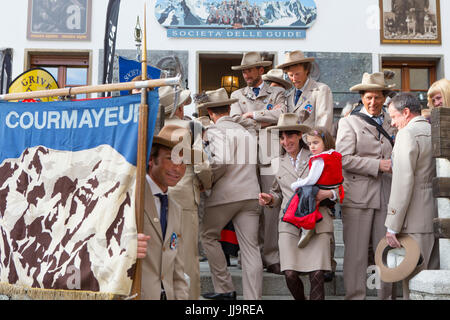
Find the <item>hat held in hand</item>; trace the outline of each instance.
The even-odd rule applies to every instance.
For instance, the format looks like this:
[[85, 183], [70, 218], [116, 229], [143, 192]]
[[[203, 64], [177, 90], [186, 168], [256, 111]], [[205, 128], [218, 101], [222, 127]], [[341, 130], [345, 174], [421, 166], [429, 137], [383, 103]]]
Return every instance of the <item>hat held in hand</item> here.
[[381, 239], [376, 249], [375, 256], [375, 264], [379, 267], [381, 280], [385, 282], [396, 282], [404, 279], [411, 275], [418, 265], [421, 257], [420, 247], [414, 239], [408, 235], [403, 234], [397, 235], [397, 239], [405, 250], [405, 255], [403, 260], [395, 267], [391, 268], [387, 266], [387, 259], [389, 248], [393, 249], [388, 245], [385, 237]]

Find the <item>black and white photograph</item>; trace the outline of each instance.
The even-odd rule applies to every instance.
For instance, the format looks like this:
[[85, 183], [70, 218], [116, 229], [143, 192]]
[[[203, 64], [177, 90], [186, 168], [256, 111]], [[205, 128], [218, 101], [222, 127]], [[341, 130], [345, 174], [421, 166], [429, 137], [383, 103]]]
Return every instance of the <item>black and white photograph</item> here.
[[91, 10], [91, 0], [29, 0], [28, 9], [28, 31], [27, 35], [28, 39], [37, 40], [90, 40]]
[[380, 0], [381, 32], [381, 43], [418, 44], [441, 44], [440, 16], [440, 4], [439, 0]]

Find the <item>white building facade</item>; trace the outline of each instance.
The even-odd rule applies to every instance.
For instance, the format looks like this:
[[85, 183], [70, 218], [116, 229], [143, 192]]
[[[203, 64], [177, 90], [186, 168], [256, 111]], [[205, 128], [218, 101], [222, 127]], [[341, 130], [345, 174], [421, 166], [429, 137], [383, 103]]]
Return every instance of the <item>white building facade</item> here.
[[[408, 87], [426, 92], [425, 86], [436, 80], [446, 77], [450, 74], [450, 34], [450, 23], [446, 18], [450, 10], [450, 1], [438, 1], [440, 13], [441, 44], [404, 44], [398, 43], [382, 44], [380, 40], [380, 5], [390, 6], [391, 0], [314, 0], [317, 10], [317, 17], [308, 29], [304, 39], [200, 38], [169, 38], [165, 27], [158, 23], [155, 11], [157, 0], [121, 0], [117, 31], [116, 55], [135, 59], [136, 47], [134, 32], [137, 17], [139, 14], [142, 26], [144, 3], [147, 9], [147, 42], [150, 59], [154, 56], [161, 60], [165, 55], [177, 56], [184, 72], [185, 84], [193, 93], [219, 87], [221, 81], [209, 79], [211, 73], [218, 73], [218, 80], [228, 69], [229, 64], [239, 64], [242, 53], [248, 51], [266, 52], [275, 65], [283, 63], [285, 51], [299, 50], [316, 57], [318, 65], [315, 76], [319, 81], [327, 83], [332, 89], [338, 110], [346, 100], [356, 99], [347, 92], [351, 86], [360, 82], [363, 72], [375, 72], [386, 68], [395, 69], [398, 81], [408, 81]], [[0, 50], [12, 48], [12, 75], [13, 79], [32, 66], [39, 65], [39, 57], [80, 55], [84, 57], [84, 66], [86, 70], [86, 84], [98, 84], [102, 82], [106, 11], [108, 0], [92, 0], [90, 16], [90, 39], [81, 41], [73, 40], [53, 40], [31, 39], [27, 36], [28, 12], [31, 1], [21, 0], [3, 3], [0, 12]], [[187, 115], [195, 110], [192, 104], [186, 111]]]

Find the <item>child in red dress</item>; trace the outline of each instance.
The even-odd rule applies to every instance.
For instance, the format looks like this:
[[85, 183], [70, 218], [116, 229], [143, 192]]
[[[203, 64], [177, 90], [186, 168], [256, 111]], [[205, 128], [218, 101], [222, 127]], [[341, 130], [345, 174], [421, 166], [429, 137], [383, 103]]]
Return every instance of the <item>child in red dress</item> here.
[[[334, 150], [335, 145], [334, 140], [329, 132], [324, 128], [318, 127], [312, 129], [307, 135], [306, 140], [312, 155], [309, 161], [309, 173], [307, 177], [303, 179], [299, 179], [291, 185], [292, 190], [297, 192], [299, 188], [316, 185], [319, 189], [326, 189], [331, 190], [335, 193], [332, 189], [339, 188], [339, 196], [341, 203], [344, 196], [344, 192], [342, 186], [343, 181], [342, 168], [342, 155]], [[306, 246], [314, 232], [315, 222], [321, 221], [322, 217], [318, 209], [319, 205], [317, 202], [316, 208], [309, 220], [313, 219], [313, 223], [304, 223], [305, 220], [292, 215], [288, 218], [285, 215], [284, 219], [290, 219], [290, 222], [301, 228], [301, 237], [298, 246], [301, 248]], [[333, 201], [337, 199], [336, 193], [334, 199], [330, 199]]]

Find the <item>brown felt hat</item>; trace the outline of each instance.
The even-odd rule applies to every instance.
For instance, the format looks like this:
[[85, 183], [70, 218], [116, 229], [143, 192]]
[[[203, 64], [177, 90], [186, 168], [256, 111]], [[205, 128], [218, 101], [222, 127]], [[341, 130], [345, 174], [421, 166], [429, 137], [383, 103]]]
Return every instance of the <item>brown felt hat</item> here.
[[285, 55], [285, 62], [282, 64], [276, 66], [277, 69], [284, 69], [290, 66], [303, 63], [310, 62], [312, 62], [316, 59], [313, 57], [305, 57], [303, 52], [299, 50], [295, 50], [297, 51], [287, 52]]
[[298, 131], [303, 133], [307, 133], [312, 129], [308, 126], [300, 124], [298, 115], [294, 113], [282, 113], [279, 118], [277, 125], [268, 127], [267, 128], [268, 131], [274, 130], [285, 131]]
[[249, 69], [255, 67], [266, 67], [272, 65], [272, 61], [264, 61], [259, 52], [246, 52], [248, 53], [244, 53], [241, 63], [241, 65], [237, 66], [232, 66], [231, 69], [234, 70], [240, 70]]
[[190, 141], [190, 133], [188, 129], [175, 125], [166, 125], [159, 131], [158, 135], [154, 136], [152, 144], [158, 144], [162, 145], [171, 149], [179, 143], [183, 141]]
[[386, 238], [381, 239], [376, 249], [375, 256], [375, 264], [379, 267], [381, 280], [385, 282], [395, 282], [403, 280], [413, 273], [414, 270], [417, 266], [421, 256], [420, 248], [417, 242], [409, 235], [402, 234], [397, 236], [397, 238], [401, 245], [406, 251], [404, 258], [398, 266], [393, 268], [386, 267], [387, 255], [387, 248], [390, 247], [387, 243]]
[[205, 92], [207, 101], [202, 103], [198, 105], [198, 110], [203, 109], [216, 107], [227, 106], [238, 101], [238, 99], [230, 99], [227, 92], [224, 88], [220, 88], [216, 90], [207, 91]]
[[[175, 98], [175, 91], [173, 87], [169, 86], [163, 86], [158, 89], [159, 97], [159, 103], [164, 109], [166, 116], [171, 114], [173, 110], [174, 106]], [[182, 89], [178, 89], [177, 92], [179, 96], [178, 102], [176, 107], [178, 108], [186, 102], [190, 103], [191, 99], [191, 94], [189, 90]]]
[[376, 72], [372, 74], [368, 74], [367, 72], [363, 74], [362, 81], [361, 83], [354, 86], [350, 88], [350, 91], [378, 91], [389, 90], [394, 87], [395, 87], [395, 84], [389, 85], [388, 86], [385, 82], [385, 76], [383, 72]]
[[275, 82], [282, 85], [286, 90], [290, 89], [293, 85], [291, 82], [284, 79], [284, 73], [282, 69], [271, 69], [270, 71], [263, 75], [262, 76], [262, 80], [267, 81]]

